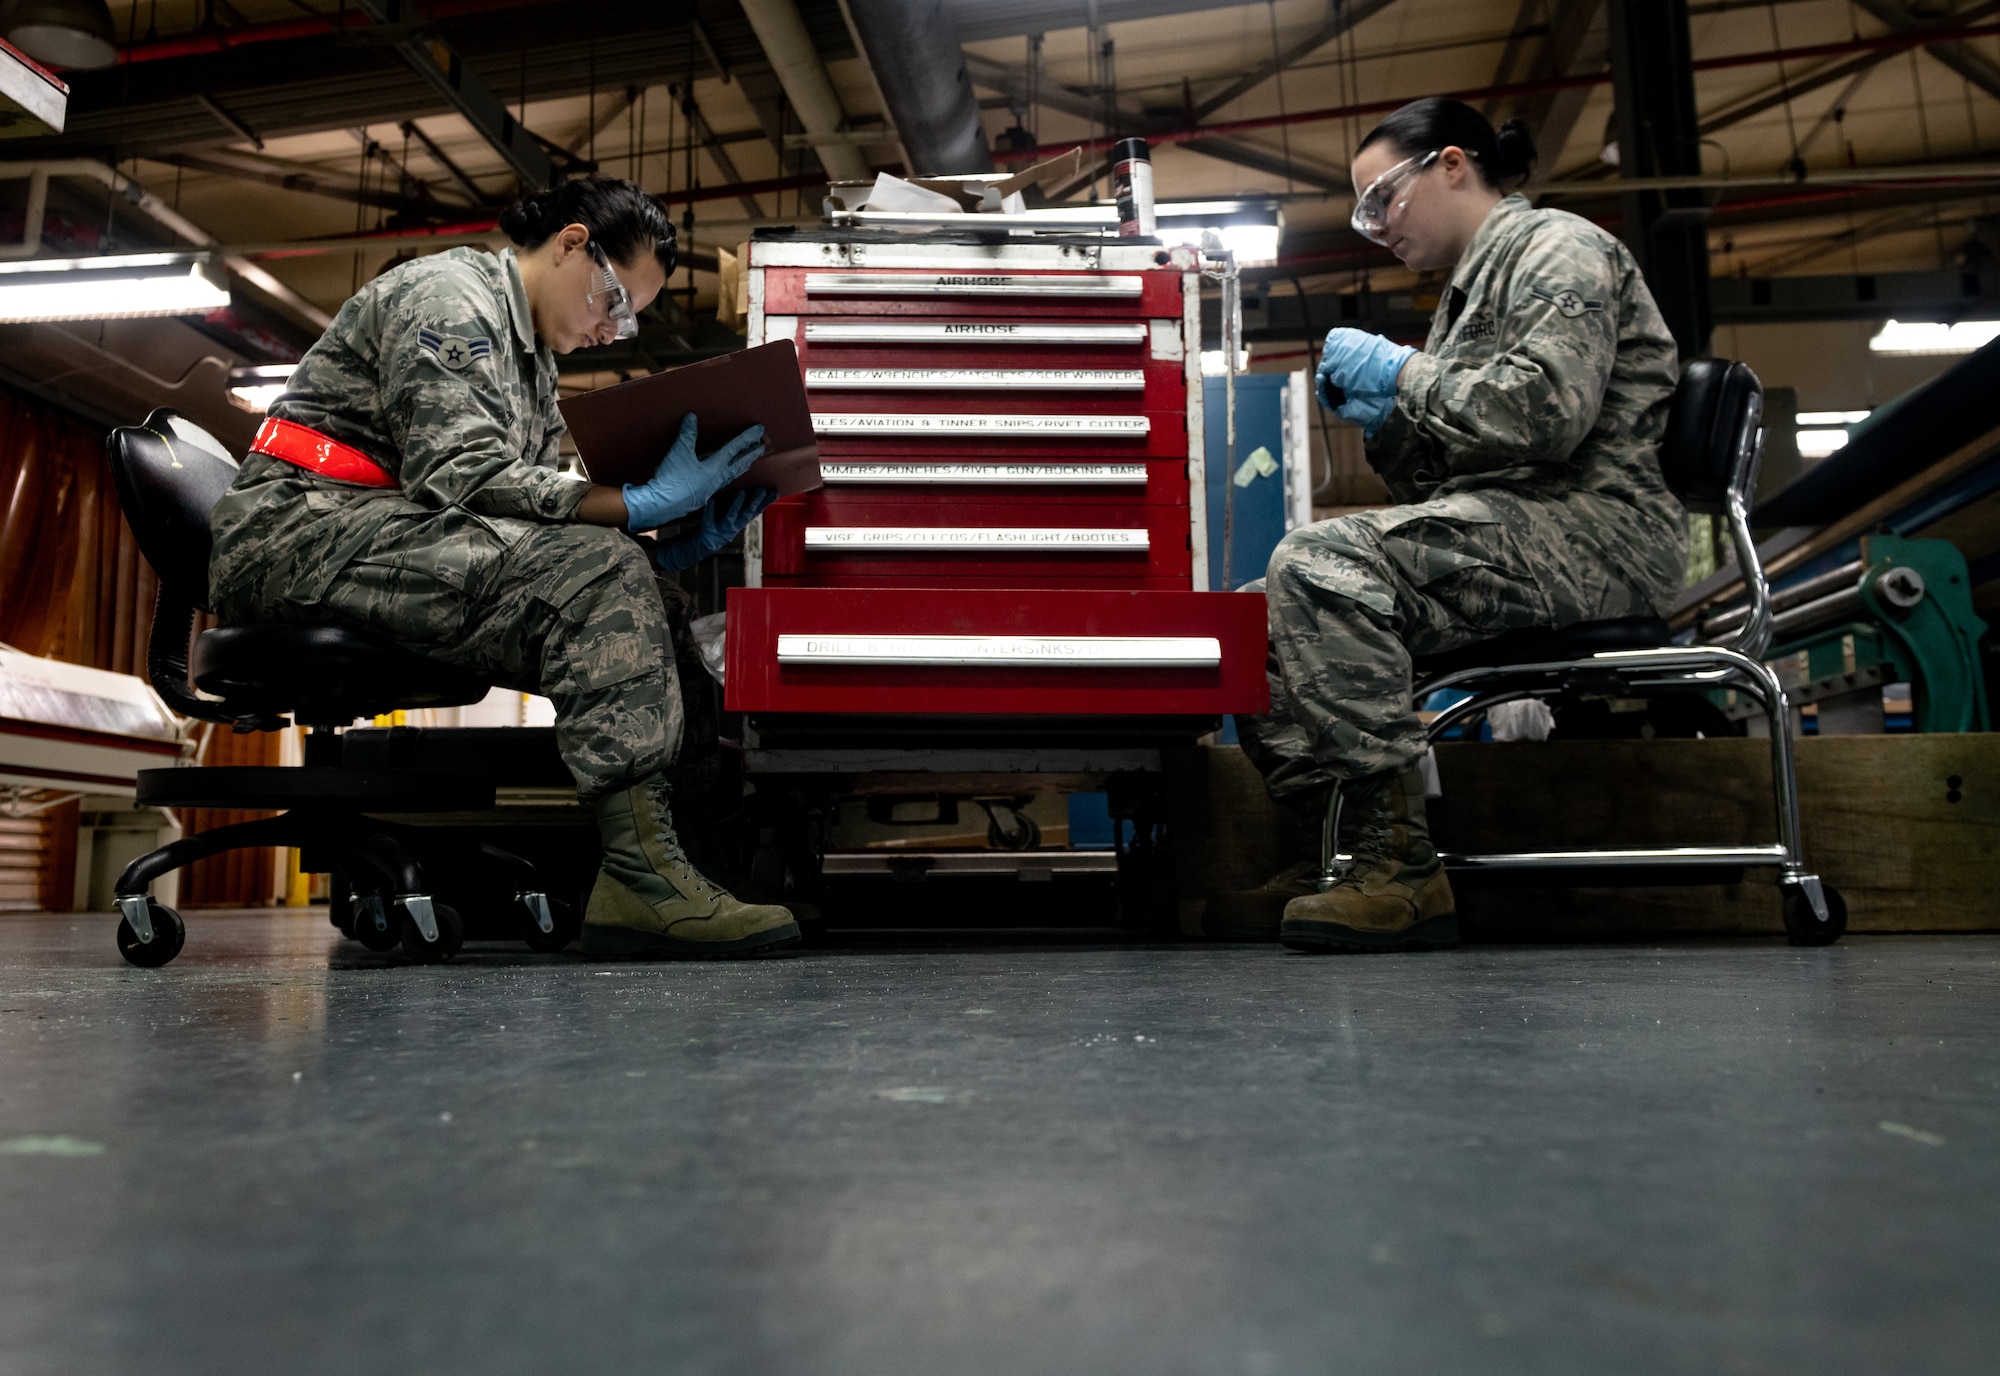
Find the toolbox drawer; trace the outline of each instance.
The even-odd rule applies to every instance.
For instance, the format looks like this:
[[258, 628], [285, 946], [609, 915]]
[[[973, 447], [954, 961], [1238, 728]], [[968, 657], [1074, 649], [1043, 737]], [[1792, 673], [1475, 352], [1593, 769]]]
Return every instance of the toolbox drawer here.
[[1185, 367], [1179, 362], [1125, 359], [1058, 366], [1039, 359], [1032, 365], [995, 365], [983, 358], [939, 358], [926, 351], [921, 357], [881, 366], [854, 364], [834, 351], [822, 348], [804, 367], [806, 384], [813, 411], [1064, 413], [1079, 414], [1185, 413], [1187, 386]]
[[938, 577], [1014, 581], [1013, 586], [1057, 586], [1072, 580], [1101, 581], [1167, 580], [1170, 585], [1189, 586], [1192, 573], [1189, 509], [1113, 496], [1089, 503], [986, 496], [947, 501], [814, 492], [779, 502], [764, 514], [763, 575], [770, 582], [789, 577], [811, 582], [915, 587], [940, 585]]
[[1254, 713], [1267, 710], [1265, 600], [1260, 595], [1182, 591], [967, 589], [944, 597], [918, 589], [732, 588], [728, 600], [725, 701], [733, 711], [862, 714], [1054, 714], [1093, 715]]
[[841, 510], [854, 499], [958, 504], [970, 501], [1014, 499], [1084, 507], [1108, 501], [1187, 507], [1190, 489], [1185, 459], [1061, 461], [1042, 454], [1030, 460], [1010, 460], [993, 456], [983, 447], [974, 453], [958, 453], [943, 459], [911, 459], [883, 457], [824, 459], [820, 467], [825, 486], [809, 496], [824, 498], [829, 512]]
[[768, 314], [810, 316], [874, 315], [919, 318], [952, 318], [978, 315], [1004, 319], [1050, 316], [1095, 320], [1181, 318], [1184, 308], [1182, 277], [1176, 270], [1076, 272], [961, 271], [957, 270], [766, 268], [763, 307]]

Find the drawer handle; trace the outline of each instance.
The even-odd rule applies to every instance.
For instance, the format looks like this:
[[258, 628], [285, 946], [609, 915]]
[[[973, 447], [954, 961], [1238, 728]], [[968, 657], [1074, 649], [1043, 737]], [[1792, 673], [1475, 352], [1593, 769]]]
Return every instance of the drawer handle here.
[[805, 531], [804, 548], [824, 552], [983, 551], [1071, 553], [1146, 553], [1150, 546], [1146, 529], [1112, 528], [1053, 528], [1005, 527], [1001, 528], [810, 526]]
[[1143, 280], [1140, 276], [972, 274], [962, 273], [929, 274], [875, 273], [807, 273], [806, 280], [807, 295], [976, 296], [1026, 296], [1135, 298], [1143, 294]]
[[807, 388], [825, 390], [850, 389], [1144, 391], [1145, 376], [1142, 370], [1084, 369], [870, 368], [806, 368], [805, 377]]
[[882, 413], [814, 413], [814, 432], [826, 435], [1101, 436], [1121, 438], [1145, 438], [1150, 432], [1150, 421], [1146, 416], [1021, 414]]
[[928, 666], [1023, 665], [1092, 668], [1131, 667], [1215, 668], [1221, 664], [1220, 640], [1212, 637], [1094, 637], [915, 635], [896, 636], [780, 634], [776, 653], [780, 664], [831, 664]]
[[806, 342], [1001, 344], [1136, 344], [1145, 342], [1150, 334], [1146, 322], [1115, 324], [1041, 324], [997, 322], [865, 323], [807, 321], [805, 328]]
[[1147, 474], [1144, 463], [925, 463], [846, 463], [821, 461], [820, 471], [825, 484], [998, 485], [1055, 485], [1146, 486]]

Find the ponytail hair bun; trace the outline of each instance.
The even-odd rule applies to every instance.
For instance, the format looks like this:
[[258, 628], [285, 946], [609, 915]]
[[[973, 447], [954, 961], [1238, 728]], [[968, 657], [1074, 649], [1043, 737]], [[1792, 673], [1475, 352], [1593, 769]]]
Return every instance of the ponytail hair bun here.
[[1526, 178], [1536, 161], [1536, 150], [1526, 123], [1518, 119], [1509, 119], [1497, 132], [1483, 114], [1462, 102], [1445, 97], [1429, 97], [1408, 103], [1387, 116], [1360, 142], [1357, 152], [1381, 141], [1405, 157], [1420, 157], [1449, 146], [1459, 146], [1471, 157], [1484, 184], [1499, 191]]
[[533, 250], [571, 224], [581, 224], [612, 261], [628, 264], [636, 253], [651, 252], [669, 274], [676, 264], [676, 231], [663, 210], [640, 186], [621, 178], [588, 177], [569, 181], [522, 196], [500, 213], [498, 225], [516, 245]]
[[1501, 185], [1525, 180], [1533, 171], [1538, 155], [1530, 130], [1524, 120], [1517, 118], [1508, 120], [1499, 127], [1495, 135], [1496, 153], [1492, 167], [1494, 177]]
[[556, 194], [554, 189], [544, 189], [521, 197], [503, 210], [498, 217], [499, 226], [515, 244], [527, 247], [537, 247], [563, 226], [551, 224]]

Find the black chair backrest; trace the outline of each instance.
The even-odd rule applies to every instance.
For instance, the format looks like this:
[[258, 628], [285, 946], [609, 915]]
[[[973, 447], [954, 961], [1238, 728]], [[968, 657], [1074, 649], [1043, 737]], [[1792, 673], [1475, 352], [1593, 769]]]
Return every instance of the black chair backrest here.
[[1685, 363], [1671, 406], [1669, 421], [1661, 449], [1661, 464], [1666, 483], [1692, 512], [1720, 512], [1733, 485], [1754, 483], [1754, 473], [1741, 473], [1739, 469], [1757, 464], [1761, 446], [1743, 442], [1741, 433], [1746, 421], [1753, 429], [1761, 418], [1762, 390], [1760, 381], [1747, 365], [1729, 360], [1702, 358]]
[[153, 411], [140, 426], [115, 428], [107, 438], [107, 453], [118, 497], [139, 547], [167, 590], [204, 610], [208, 609], [208, 571], [211, 548], [210, 513], [237, 476], [238, 463], [218, 440], [171, 409], [163, 408]]

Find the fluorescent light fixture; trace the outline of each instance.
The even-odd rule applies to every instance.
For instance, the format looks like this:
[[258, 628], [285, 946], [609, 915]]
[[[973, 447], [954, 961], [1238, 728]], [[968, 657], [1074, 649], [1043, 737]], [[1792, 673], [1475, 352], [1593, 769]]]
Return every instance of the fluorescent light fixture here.
[[256, 414], [263, 414], [287, 389], [296, 364], [284, 364], [241, 367], [231, 370], [228, 376], [228, 397], [232, 404]]
[[1224, 248], [1232, 253], [1240, 267], [1276, 263], [1282, 236], [1282, 211], [1276, 201], [1234, 201], [1171, 203], [1156, 206], [1157, 235], [1164, 243], [1199, 247], [1205, 231], [1217, 231]]
[[1894, 355], [1951, 355], [1972, 353], [2000, 336], [2000, 320], [1962, 321], [1952, 324], [1933, 322], [1906, 322], [1890, 319], [1869, 342], [1872, 351]]
[[1868, 410], [1846, 411], [1800, 412], [1795, 417], [1796, 424], [1802, 428], [1852, 425], [1864, 420], [1872, 413]]
[[1798, 450], [1801, 457], [1807, 459], [1821, 459], [1846, 446], [1850, 438], [1847, 429], [1799, 429], [1796, 436]]
[[[1156, 204], [1156, 235], [1163, 244], [1199, 247], [1205, 231], [1215, 230], [1242, 266], [1275, 263], [1282, 234], [1282, 209], [1278, 200], [1258, 198], [1239, 198], [1206, 201], [1164, 202]], [[843, 212], [835, 215], [836, 222], [914, 228], [968, 228], [981, 230], [1102, 232], [1114, 230], [1119, 220], [1115, 203], [1105, 202], [1086, 205], [1041, 207], [1016, 215], [988, 215], [951, 212]]]
[[24, 260], [0, 264], [0, 322], [20, 323], [46, 321], [118, 319], [201, 314], [230, 305], [230, 296], [218, 269], [204, 259], [183, 253], [157, 253], [70, 259]]

